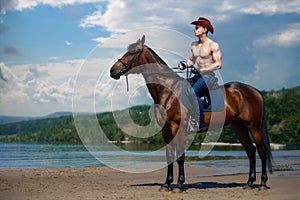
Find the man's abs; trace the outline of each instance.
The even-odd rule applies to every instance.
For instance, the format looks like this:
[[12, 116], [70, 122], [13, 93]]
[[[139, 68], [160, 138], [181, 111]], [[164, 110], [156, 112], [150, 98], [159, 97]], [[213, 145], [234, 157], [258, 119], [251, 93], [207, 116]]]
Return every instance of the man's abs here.
[[207, 56], [207, 58], [197, 57], [196, 62], [197, 66], [201, 69], [207, 68], [214, 63], [212, 57], [213, 56]]

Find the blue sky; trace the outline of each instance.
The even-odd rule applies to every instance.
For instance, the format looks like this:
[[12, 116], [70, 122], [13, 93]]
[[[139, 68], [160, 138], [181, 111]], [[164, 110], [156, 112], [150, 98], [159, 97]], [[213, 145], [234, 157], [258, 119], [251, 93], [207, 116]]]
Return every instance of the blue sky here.
[[[63, 0], [59, 1], [49, 0], [15, 1], [1, 0], [0, 7], [0, 115], [20, 115], [31, 116], [44, 115], [58, 111], [72, 111], [72, 98], [78, 75], [85, 77], [83, 93], [78, 99], [95, 98], [99, 84], [99, 73], [107, 74], [107, 66], [125, 51], [126, 46], [136, 40], [138, 36], [124, 37], [135, 29], [146, 30], [153, 28], [168, 30], [165, 34], [160, 35], [159, 31], [154, 32], [161, 43], [155, 42], [151, 34], [144, 33], [146, 37], [146, 44], [160, 48], [178, 46], [183, 47], [175, 50], [182, 57], [188, 57], [190, 41], [185, 39], [179, 40], [170, 40], [172, 33], [178, 32], [194, 40], [193, 26], [189, 24], [201, 15], [210, 19], [215, 29], [215, 33], [209, 36], [220, 44], [223, 55], [223, 67], [220, 72], [224, 82], [233, 81], [241, 81], [252, 85], [261, 90], [276, 90], [300, 85], [299, 74], [300, 59], [298, 55], [300, 51], [300, 2], [296, 0], [285, 1], [277, 0], [255, 0], [250, 2], [240, 0], [194, 1], [190, 0], [183, 2], [178, 0], [172, 1], [94, 0]], [[123, 102], [122, 98], [118, 101], [114, 98], [115, 103], [112, 108], [111, 80], [106, 77], [101, 79], [101, 84], [105, 86], [97, 103], [97, 112], [119, 108], [118, 102]], [[177, 58], [172, 58], [162, 52], [161, 57], [167, 61], [172, 60], [171, 65], [175, 65]], [[145, 95], [135, 94], [135, 101], [141, 103], [151, 101], [141, 99]], [[119, 82], [125, 91], [125, 81]], [[80, 70], [85, 67], [85, 63], [92, 64], [86, 69]], [[80, 111], [91, 110], [82, 106]], [[142, 86], [137, 86], [136, 94]], [[132, 79], [131, 84], [135, 84], [136, 80]], [[98, 49], [98, 54], [92, 53]], [[98, 77], [92, 77], [96, 72]]]
[[33, 9], [26, 9], [22, 11], [9, 11], [4, 15], [2, 17], [2, 25], [8, 28], [6, 32], [2, 34], [1, 45], [3, 49], [10, 47], [16, 49], [15, 56], [13, 51], [9, 54], [1, 54], [1, 60], [10, 65], [24, 63], [45, 63], [52, 59], [59, 58], [62, 60], [84, 58], [91, 49], [91, 48], [97, 44], [91, 40], [100, 34], [104, 36], [109, 36], [109, 33], [100, 28], [94, 28], [84, 29], [79, 27], [79, 22], [82, 17], [95, 10], [94, 6], [89, 4], [73, 6], [72, 5], [59, 8], [52, 7], [47, 5], [39, 6]]

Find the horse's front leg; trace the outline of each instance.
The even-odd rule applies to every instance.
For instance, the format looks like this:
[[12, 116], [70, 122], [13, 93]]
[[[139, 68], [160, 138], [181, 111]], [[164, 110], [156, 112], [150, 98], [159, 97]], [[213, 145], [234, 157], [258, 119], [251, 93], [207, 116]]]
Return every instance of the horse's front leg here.
[[179, 193], [183, 192], [185, 190], [183, 185], [185, 181], [184, 167], [185, 155], [185, 135], [183, 130], [181, 129], [179, 129], [175, 138], [174, 137], [174, 142], [176, 145], [176, 155], [178, 166], [178, 171], [179, 171], [178, 175], [178, 179], [176, 187], [174, 188], [172, 192]]
[[182, 154], [177, 160], [179, 173], [178, 176], [178, 181], [176, 186], [173, 190], [173, 192], [178, 193], [180, 193], [184, 191], [184, 187], [183, 185], [185, 181], [184, 166], [185, 155], [183, 152]]
[[165, 184], [160, 187], [159, 191], [171, 191], [171, 184], [173, 181], [173, 170], [174, 154], [174, 146], [173, 144], [169, 144], [167, 145], [166, 146], [166, 154], [168, 166], [167, 172], [167, 176], [166, 179]]

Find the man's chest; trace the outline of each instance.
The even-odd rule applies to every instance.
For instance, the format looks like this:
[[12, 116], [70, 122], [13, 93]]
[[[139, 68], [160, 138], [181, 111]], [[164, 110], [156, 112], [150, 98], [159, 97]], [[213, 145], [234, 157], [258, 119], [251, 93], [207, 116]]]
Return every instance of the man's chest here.
[[203, 44], [199, 44], [194, 46], [193, 45], [192, 52], [194, 56], [199, 58], [206, 59], [210, 57], [211, 57], [211, 51], [209, 45]]

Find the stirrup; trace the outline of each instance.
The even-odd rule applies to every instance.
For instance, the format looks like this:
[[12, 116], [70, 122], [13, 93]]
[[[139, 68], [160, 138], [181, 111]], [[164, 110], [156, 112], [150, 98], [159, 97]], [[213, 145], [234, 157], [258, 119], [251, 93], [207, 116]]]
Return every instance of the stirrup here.
[[207, 132], [208, 129], [203, 121], [202, 123], [200, 122], [195, 121], [197, 120], [191, 119], [188, 124], [186, 131], [187, 131], [187, 134], [199, 133], [203, 132]]
[[192, 120], [188, 120], [190, 121], [188, 122], [186, 130], [187, 134], [190, 134], [197, 133], [197, 132], [199, 128], [199, 124], [196, 120], [190, 119]]

